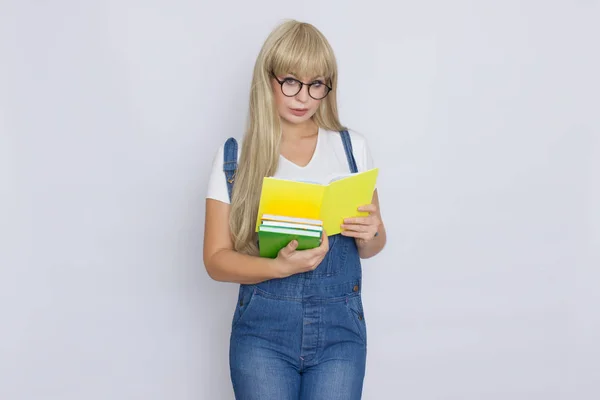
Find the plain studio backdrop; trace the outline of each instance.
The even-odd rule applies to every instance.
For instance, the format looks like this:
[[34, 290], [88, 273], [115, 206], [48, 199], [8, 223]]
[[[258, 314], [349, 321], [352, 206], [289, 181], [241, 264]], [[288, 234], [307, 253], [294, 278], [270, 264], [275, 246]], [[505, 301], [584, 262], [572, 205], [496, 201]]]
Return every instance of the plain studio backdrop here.
[[209, 171], [217, 147], [230, 135], [241, 138], [246, 118], [251, 74], [256, 55], [271, 29], [287, 17], [314, 23], [330, 40], [339, 61], [339, 98], [342, 123], [366, 135], [381, 173], [379, 184], [382, 210], [389, 234], [386, 251], [364, 263], [364, 298], [369, 337], [368, 362], [363, 399], [588, 400], [600, 398], [600, 255], [600, 168], [599, 77], [600, 4], [596, 1], [329, 1], [140, 1], [0, 1], [0, 398], [4, 400], [232, 399], [228, 365], [228, 339], [238, 285], [211, 281], [202, 262], [204, 199]]

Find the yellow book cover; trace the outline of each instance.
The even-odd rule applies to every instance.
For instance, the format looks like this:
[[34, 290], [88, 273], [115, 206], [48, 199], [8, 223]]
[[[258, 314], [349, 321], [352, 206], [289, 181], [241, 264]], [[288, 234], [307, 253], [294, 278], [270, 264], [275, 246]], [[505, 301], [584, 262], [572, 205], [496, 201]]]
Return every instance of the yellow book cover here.
[[357, 208], [371, 203], [378, 175], [378, 167], [367, 171], [335, 177], [327, 184], [322, 184], [281, 179], [272, 177], [264, 177], [256, 225], [257, 232], [264, 214], [321, 220], [327, 235], [333, 235], [341, 232], [340, 226], [345, 218], [369, 215], [365, 212], [359, 212]]

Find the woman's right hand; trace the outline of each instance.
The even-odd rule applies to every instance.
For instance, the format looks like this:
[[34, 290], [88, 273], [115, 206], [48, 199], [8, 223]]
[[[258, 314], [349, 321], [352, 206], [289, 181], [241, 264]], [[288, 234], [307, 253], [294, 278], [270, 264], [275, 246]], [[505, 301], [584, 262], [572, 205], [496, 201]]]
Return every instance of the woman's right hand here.
[[282, 278], [284, 278], [294, 274], [311, 271], [317, 268], [326, 255], [329, 249], [328, 237], [325, 231], [323, 231], [321, 244], [318, 248], [303, 250], [296, 250], [297, 246], [297, 241], [293, 240], [285, 247], [280, 250], [275, 260], [277, 265], [277, 268]]

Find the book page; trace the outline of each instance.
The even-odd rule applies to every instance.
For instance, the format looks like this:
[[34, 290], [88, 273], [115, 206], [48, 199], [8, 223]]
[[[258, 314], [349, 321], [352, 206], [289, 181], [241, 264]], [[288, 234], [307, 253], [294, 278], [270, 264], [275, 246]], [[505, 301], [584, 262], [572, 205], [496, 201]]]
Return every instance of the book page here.
[[369, 170], [355, 173], [351, 173], [335, 174], [329, 176], [327, 180], [327, 185], [329, 185], [334, 182], [345, 179], [361, 175], [367, 174], [371, 174], [374, 169]]
[[337, 175], [331, 176], [328, 180], [328, 184], [330, 184], [336, 181], [352, 176], [354, 174], [344, 174], [342, 175]]
[[326, 188], [321, 213], [321, 218], [324, 223], [324, 228], [329, 236], [342, 232], [340, 226], [343, 222], [343, 219], [350, 217], [367, 215], [367, 212], [360, 212], [356, 209], [360, 206], [370, 204], [372, 200], [378, 174], [378, 169], [376, 168], [362, 173], [352, 174], [344, 179], [340, 179], [333, 182]]
[[305, 183], [268, 177], [264, 177], [256, 224], [256, 230], [257, 232], [261, 222], [262, 214], [268, 214], [309, 219], [320, 219], [322, 203], [326, 187], [322, 185]]

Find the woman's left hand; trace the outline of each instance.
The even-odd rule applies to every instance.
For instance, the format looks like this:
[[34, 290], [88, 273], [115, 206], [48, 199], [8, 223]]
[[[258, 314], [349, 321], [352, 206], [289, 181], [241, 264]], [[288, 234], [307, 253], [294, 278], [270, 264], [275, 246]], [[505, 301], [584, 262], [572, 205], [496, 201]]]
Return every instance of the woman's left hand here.
[[346, 218], [341, 226], [342, 231], [341, 234], [345, 236], [356, 238], [358, 245], [362, 245], [367, 243], [372, 240], [377, 236], [381, 223], [377, 210], [377, 206], [373, 204], [358, 207], [358, 211], [368, 212], [369, 216], [360, 217]]

